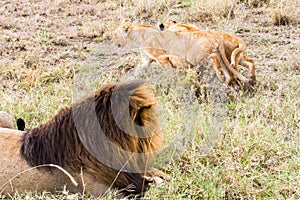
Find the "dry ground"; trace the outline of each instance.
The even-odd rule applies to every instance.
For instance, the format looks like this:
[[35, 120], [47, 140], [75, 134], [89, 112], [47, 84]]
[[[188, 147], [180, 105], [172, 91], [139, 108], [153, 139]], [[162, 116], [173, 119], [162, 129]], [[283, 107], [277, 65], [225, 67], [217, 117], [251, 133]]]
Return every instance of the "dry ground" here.
[[[139, 63], [140, 58], [138, 52], [120, 51], [111, 45], [110, 40], [112, 32], [120, 23], [123, 18], [128, 17], [139, 23], [152, 24], [171, 18], [184, 23], [192, 23], [203, 29], [209, 28], [234, 34], [243, 38], [247, 44], [247, 54], [255, 60], [257, 67], [257, 84], [252, 88], [237, 86], [226, 88], [216, 80], [209, 78], [195, 81], [193, 72], [187, 73], [180, 70], [161, 68], [155, 64], [145, 71], [143, 78], [151, 82], [164, 111], [164, 126], [166, 141], [172, 141], [179, 133], [190, 140], [179, 149], [186, 149], [178, 157], [166, 160], [159, 167], [171, 175], [173, 179], [158, 187], [153, 187], [145, 197], [152, 199], [170, 198], [176, 199], [300, 199], [300, 33], [300, 1], [284, 0], [231, 0], [219, 1], [184, 1], [156, 0], [140, 1], [120, 0], [112, 1], [98, 0], [56, 1], [20, 0], [1, 0], [0, 5], [0, 103], [0, 109], [18, 117], [24, 118], [27, 123], [27, 128], [34, 127], [48, 119], [60, 108], [71, 103], [73, 97], [77, 98], [80, 80], [84, 79], [87, 70], [91, 70], [96, 77], [86, 80], [93, 87], [112, 81], [118, 81], [131, 76], [134, 67]], [[16, 198], [33, 199], [64, 199], [93, 198], [76, 194], [69, 194], [65, 190], [56, 194], [40, 193], [24, 193], [11, 196], [0, 196], [4, 199]], [[197, 101], [192, 94], [196, 84], [201, 90]], [[190, 135], [194, 136], [192, 141]]]

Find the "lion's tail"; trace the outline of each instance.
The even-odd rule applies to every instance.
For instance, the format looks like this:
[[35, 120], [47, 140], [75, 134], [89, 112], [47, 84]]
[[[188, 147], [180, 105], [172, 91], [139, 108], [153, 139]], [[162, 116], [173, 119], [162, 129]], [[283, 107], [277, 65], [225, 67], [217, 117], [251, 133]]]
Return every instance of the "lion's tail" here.
[[219, 56], [220, 54], [220, 59], [222, 60], [221, 64], [225, 69], [229, 69], [230, 72], [236, 77], [243, 82], [248, 83], [251, 81], [245, 77], [233, 68], [229, 62], [227, 58], [225, 52], [224, 45], [223, 43], [218, 46]]

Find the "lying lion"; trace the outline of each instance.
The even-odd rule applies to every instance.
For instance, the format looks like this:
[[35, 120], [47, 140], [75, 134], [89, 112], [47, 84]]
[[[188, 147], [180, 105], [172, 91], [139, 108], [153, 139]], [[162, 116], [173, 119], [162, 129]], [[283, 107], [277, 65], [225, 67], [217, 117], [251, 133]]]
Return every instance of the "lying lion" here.
[[[184, 32], [162, 31], [153, 26], [146, 25], [134, 24], [128, 19], [125, 19], [120, 26], [115, 31], [112, 39], [113, 43], [120, 47], [127, 46], [135, 46], [141, 48], [148, 57], [147, 65], [149, 65], [151, 60], [155, 60], [163, 66], [184, 67], [202, 65], [207, 65], [212, 62], [214, 68], [219, 79], [229, 84], [231, 80], [230, 76], [227, 71], [228, 68], [220, 55], [220, 51], [224, 51], [224, 45], [214, 38], [208, 37], [200, 32]], [[225, 76], [224, 79], [223, 72]]]
[[[1, 151], [0, 164], [0, 193], [7, 194], [12, 194], [16, 191], [47, 191], [51, 192], [62, 190], [65, 185], [70, 192], [85, 192], [97, 196], [105, 194], [109, 188], [117, 188], [128, 194], [142, 194], [149, 188], [149, 184], [161, 179], [156, 176], [166, 176], [163, 172], [149, 167], [154, 153], [162, 147], [163, 141], [158, 122], [156, 110], [156, 102], [152, 91], [143, 81], [131, 81], [119, 84], [109, 84], [97, 89], [95, 93], [80, 101], [62, 109], [47, 122], [29, 131], [21, 131], [4, 128], [0, 128], [0, 147]], [[73, 179], [66, 175], [62, 168], [68, 171]]]
[[[161, 30], [167, 29], [168, 30], [180, 32], [184, 32], [188, 31], [189, 32], [200, 31], [205, 34], [209, 37], [213, 37], [219, 39], [224, 45], [225, 52], [219, 52], [224, 61], [226, 66], [230, 66], [229, 70], [240, 79], [245, 80], [245, 78], [241, 75], [236, 73], [235, 71], [238, 71], [238, 64], [239, 64], [248, 68], [248, 73], [247, 77], [251, 80], [250, 82], [254, 83], [255, 79], [255, 65], [253, 60], [247, 56], [245, 52], [246, 44], [244, 40], [239, 37], [226, 33], [210, 30], [201, 30], [196, 27], [197, 26], [178, 23], [175, 21], [170, 19], [164, 24], [160, 24], [159, 26]], [[229, 64], [226, 58], [230, 58], [231, 63]]]
[[[114, 33], [114, 35], [112, 39], [113, 43], [118, 45], [120, 47], [129, 46], [134, 47], [141, 48], [142, 63], [138, 66], [136, 70], [136, 74], [139, 74], [142, 68], [150, 66], [150, 64], [154, 61], [155, 61], [162, 66], [167, 67], [187, 67], [191, 66], [191, 63], [187, 62], [186, 60], [179, 56], [172, 55], [168, 55], [164, 49], [153, 46], [153, 48], [150, 44], [146, 47], [144, 44], [142, 48], [139, 44], [144, 42], [143, 39], [144, 36], [139, 36], [137, 35], [133, 37], [137, 37], [138, 41], [133, 42], [127, 38], [126, 37], [127, 34], [125, 32], [130, 31], [131, 31], [133, 27], [142, 28], [140, 29], [147, 28], [158, 30], [155, 26], [147, 25], [132, 24], [131, 20], [126, 18], [127, 19], [124, 19], [121, 25]], [[123, 42], [118, 42], [121, 41]]]

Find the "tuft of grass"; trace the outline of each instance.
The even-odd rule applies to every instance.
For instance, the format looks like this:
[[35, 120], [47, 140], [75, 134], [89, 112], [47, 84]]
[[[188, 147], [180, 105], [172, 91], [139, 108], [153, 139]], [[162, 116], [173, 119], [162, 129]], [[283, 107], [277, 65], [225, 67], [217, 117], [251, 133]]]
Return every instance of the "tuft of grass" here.
[[280, 25], [287, 26], [285, 25], [295, 24], [299, 23], [299, 17], [300, 13], [299, 9], [294, 9], [297, 8], [300, 6], [300, 2], [296, 1], [287, 0], [285, 1], [274, 1], [269, 4], [274, 8], [269, 11], [271, 16], [273, 25], [278, 26], [282, 26]]
[[234, 13], [236, 2], [233, 0], [223, 1], [219, 0], [213, 1], [208, 1], [203, 0], [199, 1], [195, 1], [191, 6], [190, 20], [194, 22], [201, 21], [199, 22], [215, 21], [219, 21], [223, 19], [233, 19], [235, 16], [235, 11]]
[[291, 23], [292, 19], [288, 16], [279, 12], [275, 12], [273, 18], [273, 24], [277, 26], [283, 25], [286, 26], [284, 25], [289, 25]]
[[270, 4], [271, 0], [241, 0], [238, 2], [246, 4], [249, 8], [257, 8], [262, 7], [266, 5], [267, 7]]

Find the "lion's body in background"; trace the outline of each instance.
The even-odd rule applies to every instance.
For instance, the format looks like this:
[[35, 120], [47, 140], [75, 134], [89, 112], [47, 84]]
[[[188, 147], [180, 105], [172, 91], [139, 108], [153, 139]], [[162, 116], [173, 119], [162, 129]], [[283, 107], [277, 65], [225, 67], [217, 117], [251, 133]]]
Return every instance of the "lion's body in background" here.
[[[229, 70], [235, 74], [240, 79], [245, 80], [244, 78], [235, 72], [236, 71], [239, 72], [238, 64], [239, 64], [248, 68], [248, 77], [251, 81], [255, 81], [255, 65], [253, 60], [245, 54], [246, 45], [245, 41], [241, 38], [234, 35], [213, 30], [203, 30], [199, 29], [195, 26], [190, 24], [186, 24], [178, 23], [176, 21], [168, 19], [166, 23], [160, 25], [161, 28], [165, 28], [167, 30], [178, 32], [200, 32], [207, 35], [209, 37], [215, 38], [224, 44], [224, 52], [220, 51], [220, 55], [225, 62], [226, 66], [229, 66]], [[232, 67], [235, 71], [231, 69]], [[230, 62], [229, 64], [228, 59]]]
[[[200, 65], [198, 66], [212, 65], [218, 77], [222, 82], [224, 79], [222, 72], [226, 73], [225, 77], [227, 78], [227, 68], [219, 53], [222, 51], [223, 45], [218, 42], [215, 38], [210, 38], [206, 35], [201, 33], [166, 31], [161, 31], [155, 27], [147, 25], [134, 24], [126, 18], [121, 25], [115, 31], [112, 39], [113, 43], [119, 46], [136, 46], [144, 50], [153, 52], [148, 53], [152, 59], [164, 66], [170, 66], [188, 68], [190, 65], [195, 66]], [[230, 81], [225, 80], [229, 83]]]

